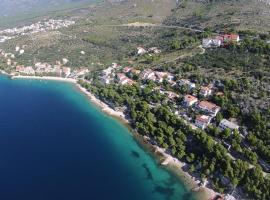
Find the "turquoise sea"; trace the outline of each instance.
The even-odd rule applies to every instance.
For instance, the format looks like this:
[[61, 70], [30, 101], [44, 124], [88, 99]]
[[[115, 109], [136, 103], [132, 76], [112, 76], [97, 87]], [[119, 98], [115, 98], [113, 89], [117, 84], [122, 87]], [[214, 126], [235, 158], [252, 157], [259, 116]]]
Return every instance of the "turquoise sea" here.
[[72, 84], [49, 81], [29, 80], [11, 80], [5, 76], [0, 76], [0, 199], [7, 200], [137, 200], [186, 200], [193, 199], [192, 195], [177, 178], [158, 165], [152, 157], [136, 143], [128, 129], [116, 120], [104, 114], [88, 101], [87, 97], [78, 91]]

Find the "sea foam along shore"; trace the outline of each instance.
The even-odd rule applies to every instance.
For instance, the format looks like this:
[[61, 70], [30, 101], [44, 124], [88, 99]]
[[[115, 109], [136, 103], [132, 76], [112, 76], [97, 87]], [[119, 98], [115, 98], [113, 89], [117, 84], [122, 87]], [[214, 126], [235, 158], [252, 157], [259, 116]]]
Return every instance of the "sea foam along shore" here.
[[[199, 181], [195, 181], [195, 177], [193, 177], [188, 173], [181, 169], [185, 164], [181, 162], [177, 159], [166, 153], [165, 149], [163, 149], [155, 145], [152, 145], [148, 142], [140, 135], [133, 131], [134, 136], [139, 143], [147, 150], [154, 154], [157, 159], [172, 172], [180, 178], [188, 188], [192, 190], [192, 191], [196, 196], [199, 200], [208, 200], [214, 198], [217, 193], [210, 188], [206, 187], [199, 187]], [[113, 109], [90, 92], [79, 84], [76, 79], [56, 77], [42, 76], [11, 76], [12, 79], [28, 79], [45, 80], [58, 81], [67, 82], [75, 84], [78, 89], [84, 94], [85, 94], [92, 103], [98, 107], [105, 113], [109, 115], [118, 119], [126, 125], [129, 125], [129, 122], [126, 118], [125, 114], [120, 111], [116, 111]]]

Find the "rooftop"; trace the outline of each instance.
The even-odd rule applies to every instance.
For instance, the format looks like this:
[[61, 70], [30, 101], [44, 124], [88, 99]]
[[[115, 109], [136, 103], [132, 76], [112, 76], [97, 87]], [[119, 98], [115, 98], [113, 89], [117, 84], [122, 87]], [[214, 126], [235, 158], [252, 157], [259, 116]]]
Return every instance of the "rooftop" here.
[[196, 117], [196, 121], [199, 121], [204, 123], [208, 123], [211, 119], [211, 117], [206, 115], [197, 115]]
[[199, 107], [201, 107], [206, 108], [210, 110], [213, 110], [219, 107], [215, 104], [207, 101], [202, 101], [199, 103]]
[[231, 129], [237, 129], [240, 127], [238, 125], [232, 122], [227, 120], [228, 119], [224, 119], [219, 123], [222, 124], [227, 127]]
[[197, 98], [191, 95], [186, 95], [185, 98], [186, 103], [187, 102], [195, 101], [199, 100]]

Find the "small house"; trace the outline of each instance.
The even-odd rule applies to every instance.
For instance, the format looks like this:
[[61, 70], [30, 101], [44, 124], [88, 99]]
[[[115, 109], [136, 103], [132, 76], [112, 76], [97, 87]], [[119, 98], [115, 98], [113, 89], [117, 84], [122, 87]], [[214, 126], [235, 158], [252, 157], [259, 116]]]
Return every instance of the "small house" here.
[[206, 101], [201, 101], [198, 105], [198, 107], [201, 111], [206, 112], [214, 116], [216, 116], [219, 111], [220, 111], [220, 107], [213, 103]]
[[187, 86], [189, 90], [190, 89], [194, 89], [196, 87], [195, 83], [190, 82], [188, 79], [180, 79], [178, 82], [179, 86]]
[[201, 96], [206, 97], [211, 95], [213, 91], [212, 92], [212, 87], [210, 86], [202, 86], [199, 93]]
[[239, 126], [236, 124], [232, 122], [227, 120], [228, 119], [225, 119], [221, 120], [221, 121], [219, 125], [219, 129], [223, 131], [223, 130], [228, 129], [232, 130], [230, 131], [237, 130], [239, 129]]
[[210, 116], [204, 115], [198, 115], [197, 117], [196, 115], [195, 124], [196, 126], [202, 129], [205, 129], [210, 123], [212, 118]]
[[184, 102], [183, 102], [185, 106], [187, 106], [188, 107], [193, 105], [198, 102], [198, 99], [195, 97], [191, 95], [186, 95], [184, 98]]

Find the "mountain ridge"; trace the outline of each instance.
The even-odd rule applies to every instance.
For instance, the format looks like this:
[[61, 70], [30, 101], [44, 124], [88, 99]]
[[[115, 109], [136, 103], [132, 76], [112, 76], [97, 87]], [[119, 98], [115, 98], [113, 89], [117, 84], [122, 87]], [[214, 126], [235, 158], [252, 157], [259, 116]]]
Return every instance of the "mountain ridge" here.
[[94, 0], [45, 0], [22, 0], [18, 1], [14, 0], [1, 0], [0, 3], [0, 8], [1, 8], [0, 12], [0, 16], [12, 16], [23, 13], [27, 13], [42, 10], [40, 11], [47, 10], [56, 9], [56, 8], [70, 4], [87, 3], [94, 2]]
[[202, 29], [206, 28], [210, 28], [216, 30], [222, 30], [226, 29], [233, 30], [249, 30], [270, 31], [270, 25], [269, 23], [270, 19], [270, 0], [227, 0], [223, 1], [207, 0], [183, 0], [178, 2], [179, 3], [177, 8], [172, 15], [167, 18], [164, 22], [165, 24], [170, 25], [189, 26], [198, 27]]

